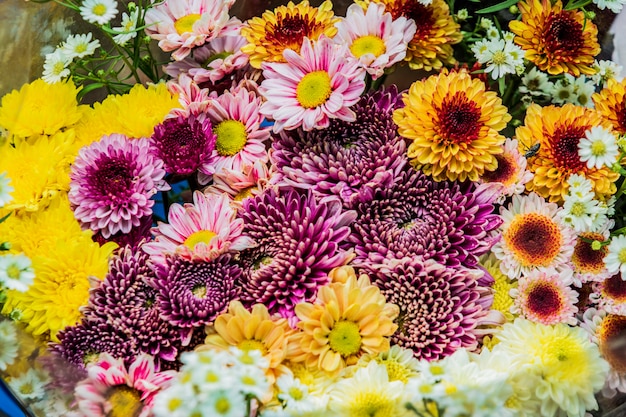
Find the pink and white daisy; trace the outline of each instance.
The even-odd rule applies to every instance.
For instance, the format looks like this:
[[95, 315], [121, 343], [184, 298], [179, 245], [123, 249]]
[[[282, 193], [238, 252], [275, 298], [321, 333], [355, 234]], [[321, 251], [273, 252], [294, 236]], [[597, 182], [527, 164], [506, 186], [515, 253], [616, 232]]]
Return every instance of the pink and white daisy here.
[[101, 232], [103, 237], [107, 238], [119, 232], [129, 233], [133, 227], [139, 227], [143, 217], [152, 215], [152, 208], [155, 202], [150, 198], [159, 191], [168, 190], [170, 186], [164, 181], [165, 173], [163, 162], [153, 157], [150, 153], [149, 140], [144, 138], [131, 140], [120, 134], [114, 134], [104, 137], [99, 141], [81, 149], [71, 169], [71, 181], [68, 195], [75, 216], [84, 228], [89, 228], [96, 232]]
[[368, 6], [366, 12], [359, 4], [352, 4], [348, 9], [345, 18], [335, 24], [338, 30], [337, 34], [333, 39], [335, 43], [348, 45], [353, 56], [358, 59], [367, 72], [375, 79], [383, 75], [385, 70], [398, 62], [402, 61], [406, 55], [407, 45], [412, 40], [417, 28], [414, 20], [402, 16], [394, 21], [391, 13], [386, 13], [384, 4], [371, 2]]
[[232, 198], [231, 205], [237, 208], [241, 208], [243, 201], [250, 197], [253, 197], [261, 194], [268, 184], [270, 179], [270, 173], [266, 164], [258, 160], [252, 165], [244, 166], [240, 171], [229, 169], [224, 169], [217, 173], [213, 177], [213, 184], [203, 191], [207, 194], [214, 194], [218, 195], [225, 194]]
[[598, 307], [604, 310], [608, 313], [626, 316], [626, 281], [624, 281], [619, 273], [604, 280], [593, 284], [593, 292], [590, 296], [591, 300], [597, 303]]
[[220, 1], [208, 0], [168, 0], [147, 10], [145, 17], [146, 33], [158, 42], [159, 47], [166, 52], [174, 51], [172, 57], [178, 61], [184, 59], [194, 47], [201, 46], [218, 36], [229, 20], [228, 12], [235, 0]]
[[239, 251], [254, 246], [253, 239], [241, 235], [244, 224], [242, 219], [237, 219], [235, 210], [231, 208], [228, 196], [224, 195], [206, 195], [196, 190], [193, 196], [193, 204], [186, 203], [185, 205], [173, 204], [170, 208], [168, 219], [170, 224], [159, 222], [157, 227], [152, 230], [155, 240], [142, 245], [144, 251], [149, 254], [154, 262], [164, 264], [167, 255], [177, 255], [187, 259], [197, 259], [207, 261], [214, 259], [221, 254], [230, 251]]
[[529, 320], [546, 325], [561, 323], [576, 325], [577, 321], [575, 315], [578, 310], [576, 306], [579, 294], [568, 286], [571, 282], [571, 276], [553, 271], [532, 271], [528, 276], [524, 276], [518, 280], [518, 286], [510, 290], [510, 295], [515, 299], [510, 311], [514, 314], [518, 314]]
[[291, 130], [300, 127], [307, 131], [329, 127], [331, 117], [350, 122], [355, 120], [356, 114], [349, 108], [357, 103], [365, 87], [365, 71], [354, 57], [349, 53], [347, 45], [338, 45], [325, 36], [321, 36], [317, 41], [313, 42], [305, 37], [300, 54], [288, 49], [282, 53], [286, 63], [272, 63], [266, 62], [262, 64], [264, 80], [259, 89], [266, 100], [260, 110], [263, 115], [274, 120], [274, 131]]
[[517, 279], [523, 274], [528, 276], [533, 270], [546, 271], [552, 268], [560, 272], [566, 272], [571, 277], [572, 270], [569, 260], [573, 252], [576, 236], [572, 229], [565, 225], [558, 214], [561, 209], [554, 203], [549, 203], [534, 192], [527, 196], [514, 195], [512, 201], [507, 208], [501, 206], [500, 213], [503, 223], [500, 228], [501, 234], [500, 240], [493, 246], [492, 251], [501, 262], [500, 268], [510, 279]]
[[169, 386], [170, 380], [176, 376], [176, 371], [157, 372], [153, 359], [150, 355], [144, 354], [139, 355], [127, 369], [122, 359], [117, 359], [106, 353], [101, 353], [97, 362], [87, 366], [87, 378], [76, 385], [75, 392], [76, 401], [82, 416], [87, 417], [131, 416], [144, 417], [151, 415], [151, 410], [155, 396], [160, 390]]
[[201, 121], [205, 117], [204, 113], [209, 105], [209, 100], [211, 96], [216, 97], [216, 95], [210, 94], [208, 90], [201, 88], [187, 73], [181, 73], [176, 80], [171, 80], [167, 82], [168, 91], [177, 96], [182, 108], [173, 108], [167, 117], [187, 117], [191, 115], [197, 116]]

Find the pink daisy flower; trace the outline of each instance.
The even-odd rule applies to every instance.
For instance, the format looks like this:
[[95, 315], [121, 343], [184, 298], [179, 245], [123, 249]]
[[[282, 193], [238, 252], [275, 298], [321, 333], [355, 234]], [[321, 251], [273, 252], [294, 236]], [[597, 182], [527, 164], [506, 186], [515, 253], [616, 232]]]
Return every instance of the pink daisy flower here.
[[187, 259], [196, 259], [207, 261], [214, 259], [221, 254], [230, 251], [239, 251], [254, 246], [253, 239], [241, 235], [244, 224], [242, 219], [237, 219], [235, 210], [231, 208], [229, 198], [225, 195], [206, 195], [196, 190], [193, 196], [193, 204], [186, 203], [185, 205], [173, 204], [170, 208], [168, 219], [170, 224], [159, 222], [157, 227], [152, 230], [155, 240], [142, 245], [143, 250], [150, 255], [152, 260], [156, 263], [165, 264], [167, 255], [177, 255]]
[[229, 9], [235, 0], [222, 1], [206, 0], [168, 0], [151, 8], [146, 12], [145, 19], [146, 26], [145, 31], [152, 38], [158, 40], [159, 47], [166, 52], [174, 51], [172, 57], [178, 61], [183, 59], [191, 52], [192, 48], [203, 45], [207, 42], [217, 37], [229, 21]]
[[338, 30], [337, 35], [333, 38], [336, 43], [349, 46], [350, 53], [359, 60], [361, 64], [372, 77], [372, 79], [376, 79], [383, 75], [385, 70], [405, 58], [408, 43], [412, 40], [417, 28], [414, 20], [402, 16], [394, 21], [391, 13], [385, 12], [385, 5], [381, 3], [369, 3], [366, 12], [359, 4], [353, 4], [347, 9], [346, 17], [335, 25]]
[[598, 305], [598, 307], [609, 313], [626, 316], [626, 281], [623, 280], [620, 273], [618, 273], [600, 282], [595, 282], [593, 285], [593, 291], [589, 298]]
[[314, 42], [305, 37], [300, 54], [288, 49], [282, 53], [286, 63], [270, 63], [266, 62], [262, 64], [264, 80], [259, 88], [266, 101], [261, 107], [261, 113], [275, 121], [274, 131], [289, 130], [301, 127], [307, 131], [329, 127], [330, 118], [336, 118], [346, 121], [354, 121], [356, 117], [350, 107], [357, 103], [365, 87], [365, 72], [357, 60], [353, 58], [345, 46], [338, 45], [324, 35]]
[[501, 206], [500, 213], [503, 223], [500, 227], [501, 236], [497, 243], [492, 247], [492, 252], [501, 262], [500, 267], [503, 273], [512, 279], [518, 279], [522, 274], [529, 275], [533, 270], [546, 271], [554, 269], [558, 272], [565, 272], [567, 276], [572, 277], [572, 268], [569, 260], [573, 253], [576, 237], [574, 230], [565, 225], [558, 214], [561, 209], [554, 203], [549, 203], [534, 192], [527, 196], [514, 195], [512, 201], [507, 208]]
[[207, 194], [214, 194], [216, 195], [227, 194], [232, 200], [230, 204], [238, 209], [242, 207], [242, 204], [245, 199], [256, 196], [262, 193], [268, 185], [270, 178], [270, 173], [266, 164], [260, 161], [256, 161], [253, 165], [244, 166], [241, 171], [228, 169], [224, 169], [213, 176], [213, 184], [203, 191]]
[[510, 290], [510, 294], [514, 299], [514, 303], [511, 309], [511, 313], [520, 315], [529, 320], [546, 325], [565, 323], [576, 326], [577, 321], [575, 315], [578, 310], [576, 306], [579, 294], [568, 286], [572, 278], [566, 274], [553, 271], [532, 271], [529, 275], [518, 279], [518, 286]]
[[99, 141], [81, 149], [71, 169], [71, 179], [69, 197], [75, 216], [83, 226], [101, 234], [106, 239], [119, 232], [129, 233], [133, 227], [139, 227], [143, 217], [152, 215], [153, 202], [150, 198], [159, 191], [170, 189], [164, 178], [166, 173], [163, 167], [163, 162], [153, 157], [150, 153], [149, 140], [144, 138], [131, 140], [120, 134], [113, 134], [104, 137]]
[[196, 115], [201, 121], [209, 104], [210, 97], [215, 96], [209, 93], [208, 89], [201, 88], [189, 75], [183, 73], [179, 75], [177, 80], [171, 80], [167, 82], [167, 89], [173, 94], [177, 95], [182, 108], [176, 108], [172, 109], [168, 117], [187, 117], [191, 115]]
[[170, 384], [170, 380], [176, 376], [176, 371], [157, 372], [155, 366], [153, 358], [145, 354], [138, 355], [127, 370], [122, 359], [117, 359], [106, 353], [101, 353], [97, 362], [87, 366], [87, 378], [76, 385], [75, 394], [77, 404], [82, 416], [89, 417], [122, 416], [129, 416], [146, 417], [151, 415], [151, 410], [156, 393]]
[[501, 195], [497, 203], [502, 204], [507, 197], [522, 194], [525, 190], [525, 184], [531, 180], [535, 175], [527, 169], [527, 159], [518, 151], [518, 140], [507, 138], [503, 146], [504, 152], [495, 156], [499, 166], [493, 171], [485, 171], [479, 180], [483, 183], [497, 183], [502, 185], [501, 191]]

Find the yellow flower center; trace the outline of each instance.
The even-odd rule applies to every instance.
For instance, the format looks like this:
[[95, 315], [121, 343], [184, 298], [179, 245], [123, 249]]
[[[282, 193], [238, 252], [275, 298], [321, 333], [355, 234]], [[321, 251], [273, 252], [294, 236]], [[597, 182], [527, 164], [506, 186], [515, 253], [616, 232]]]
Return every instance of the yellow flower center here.
[[572, 379], [580, 380], [580, 378], [585, 378], [587, 373], [586, 364], [588, 361], [587, 356], [578, 342], [570, 337], [563, 335], [553, 334], [555, 335], [547, 335], [540, 341], [541, 351], [541, 358], [544, 365], [550, 369], [550, 374], [554, 376], [556, 381], [568, 381]]
[[209, 230], [202, 230], [193, 233], [184, 241], [183, 245], [190, 249], [190, 250], [194, 250], [196, 245], [202, 243], [208, 244], [217, 234]]
[[389, 379], [390, 382], [396, 381], [400, 381], [404, 383], [407, 383], [409, 379], [413, 374], [411, 371], [401, 364], [394, 360], [388, 360], [383, 362], [386, 366]]
[[502, 51], [498, 51], [493, 54], [492, 60], [493, 64], [498, 65], [502, 65], [506, 63], [507, 62], [507, 58], [506, 54]]
[[504, 275], [498, 271], [492, 274], [495, 280], [495, 281], [492, 287], [494, 291], [494, 299], [492, 307], [493, 310], [499, 311], [504, 314], [509, 313], [510, 309], [513, 304], [513, 299], [510, 295], [510, 290], [514, 287]]
[[304, 394], [301, 389], [300, 389], [296, 387], [290, 387], [288, 391], [289, 396], [297, 401], [303, 399], [304, 395]]
[[92, 9], [92, 13], [97, 16], [104, 16], [107, 11], [107, 7], [103, 4], [100, 3], [100, 4], [95, 5]]
[[143, 407], [139, 393], [137, 390], [127, 386], [117, 386], [112, 388], [108, 397], [108, 401], [111, 406], [111, 410], [107, 415], [107, 417], [136, 417], [140, 414]]
[[606, 151], [606, 147], [604, 143], [602, 141], [598, 140], [592, 143], [591, 150], [592, 155], [597, 156], [601, 156], [605, 155]]
[[30, 383], [25, 383], [19, 387], [19, 392], [24, 395], [32, 394], [34, 391], [33, 385]]
[[571, 210], [571, 214], [577, 217], [579, 217], [585, 214], [586, 212], [585, 206], [583, 203], [579, 202], [575, 202], [572, 206]]
[[245, 352], [252, 350], [258, 350], [264, 354], [266, 353], [266, 349], [262, 342], [256, 340], [250, 339], [246, 339], [248, 340], [242, 340], [237, 346], [239, 349]]
[[380, 56], [386, 52], [386, 47], [384, 41], [380, 37], [371, 35], [367, 35], [355, 39], [350, 47], [350, 50], [355, 57], [359, 58], [366, 54], [372, 54], [376, 57]]
[[247, 198], [252, 197], [252, 189], [255, 187], [248, 187], [243, 189], [238, 193], [234, 196], [233, 200], [236, 201], [242, 201]]
[[296, 98], [303, 108], [314, 108], [326, 103], [332, 92], [331, 83], [331, 79], [329, 75], [326, 71], [321, 70], [309, 73], [304, 76], [299, 83], [296, 89]]
[[241, 378], [241, 382], [245, 385], [252, 386], [256, 385], [256, 380], [253, 378], [247, 375], [245, 375]]
[[13, 264], [7, 268], [6, 272], [9, 278], [17, 280], [20, 276], [20, 273], [21, 271], [17, 265]]
[[216, 401], [215, 406], [215, 410], [220, 414], [227, 414], [231, 408], [231, 405], [228, 399], [229, 398], [221, 397]]
[[187, 32], [193, 32], [193, 24], [201, 18], [201, 14], [190, 14], [179, 19], [173, 24], [178, 34], [181, 35]]
[[220, 156], [231, 156], [236, 154], [243, 149], [247, 142], [247, 132], [245, 126], [242, 122], [235, 120], [226, 120], [219, 123], [214, 129], [214, 133], [217, 137], [216, 144], [216, 148]]
[[349, 408], [347, 415], [351, 417], [391, 417], [396, 416], [396, 408], [394, 402], [389, 398], [378, 392], [364, 392], [356, 395]]
[[213, 371], [208, 371], [205, 377], [205, 381], [211, 383], [215, 383], [219, 381], [220, 379], [219, 375], [217, 374]]
[[75, 51], [75, 52], [80, 53], [85, 52], [87, 50], [87, 46], [84, 44], [80, 44], [76, 46]]
[[359, 326], [355, 323], [351, 321], [338, 321], [333, 327], [328, 336], [329, 344], [330, 348], [344, 357], [356, 354], [360, 351], [362, 339], [359, 330]]
[[56, 62], [53, 67], [53, 69], [52, 73], [56, 75], [60, 74], [65, 70], [65, 66], [63, 62]]
[[183, 401], [179, 398], [171, 398], [167, 405], [168, 409], [168, 411], [172, 412], [177, 410], [183, 403]]
[[193, 295], [197, 298], [201, 299], [205, 298], [207, 293], [207, 289], [205, 285], [196, 285], [192, 290]]
[[626, 248], [622, 249], [621, 249], [618, 255], [618, 259], [620, 262], [621, 263], [626, 263]]

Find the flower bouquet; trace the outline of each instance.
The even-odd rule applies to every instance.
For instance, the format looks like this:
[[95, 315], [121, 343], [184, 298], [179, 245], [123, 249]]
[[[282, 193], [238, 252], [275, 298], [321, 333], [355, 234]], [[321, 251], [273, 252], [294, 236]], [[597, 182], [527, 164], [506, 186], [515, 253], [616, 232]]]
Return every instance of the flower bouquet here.
[[41, 77], [4, 96], [0, 104], [0, 372], [27, 412], [37, 416], [141, 417], [256, 416], [430, 416], [622, 416], [626, 382], [626, 85], [617, 62], [608, 60], [607, 22], [624, 7], [625, 0], [534, 0], [491, 2], [440, 0], [355, 0], [355, 4], [289, 2], [240, 21], [251, 5], [219, 0], [172, 0], [123, 3], [112, 0], [55, 0], [90, 26], [92, 32], [70, 34], [46, 54]]

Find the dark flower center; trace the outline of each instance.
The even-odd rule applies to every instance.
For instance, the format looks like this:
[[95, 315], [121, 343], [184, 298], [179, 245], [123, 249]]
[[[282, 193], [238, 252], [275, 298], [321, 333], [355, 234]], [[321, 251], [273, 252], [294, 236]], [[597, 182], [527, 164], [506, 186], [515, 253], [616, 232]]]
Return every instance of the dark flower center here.
[[[598, 273], [604, 269], [604, 264], [603, 259], [607, 251], [607, 247], [604, 246], [598, 250], [594, 250], [589, 242], [579, 238], [574, 250], [572, 257], [572, 261], [577, 272], [587, 272]], [[586, 239], [603, 241], [604, 239], [603, 235], [592, 233], [580, 235]]]
[[620, 272], [605, 281], [603, 291], [606, 296], [618, 302], [626, 302], [626, 281], [622, 280]]
[[[618, 131], [621, 135], [622, 134], [626, 133], [626, 97], [624, 97], [621, 106], [616, 113], [618, 126], [619, 126]], [[618, 106], [620, 106], [619, 103]]]
[[514, 253], [519, 262], [524, 266], [548, 266], [558, 254], [560, 250], [561, 233], [558, 227], [552, 220], [545, 216], [535, 213], [531, 213], [515, 218], [507, 230], [502, 237]]
[[562, 301], [556, 289], [548, 283], [542, 282], [534, 284], [528, 293], [528, 299], [527, 308], [535, 314], [543, 318], [549, 318], [560, 311], [563, 305]]
[[289, 15], [284, 16], [279, 12], [276, 16], [276, 22], [275, 26], [269, 22], [266, 32], [267, 41], [274, 44], [288, 46], [295, 45], [299, 48], [305, 36], [311, 37], [318, 25], [302, 16], [298, 14], [294, 16]]
[[482, 125], [479, 121], [481, 116], [481, 112], [475, 102], [469, 100], [464, 92], [457, 92], [454, 96], [445, 98], [440, 108], [436, 109], [439, 121], [439, 133], [445, 145], [464, 143], [470, 143], [477, 138]]
[[132, 169], [127, 161], [115, 159], [106, 159], [98, 162], [98, 169], [94, 174], [92, 180], [95, 188], [100, 194], [109, 198], [115, 201], [124, 199], [131, 188], [133, 180]]
[[509, 156], [501, 154], [497, 154], [499, 155], [495, 155], [498, 165], [495, 171], [485, 171], [481, 179], [486, 182], [499, 182], [505, 184], [507, 184], [511, 182], [517, 170], [517, 165], [513, 159]]
[[423, 5], [416, 0], [406, 0], [404, 1], [395, 1], [387, 6], [394, 19], [394, 20], [402, 16], [415, 21], [417, 29], [413, 39], [428, 39], [430, 33], [435, 22], [431, 7]]
[[573, 18], [570, 12], [563, 11], [559, 13], [552, 15], [547, 19], [546, 26], [546, 30], [544, 33], [544, 38], [547, 50], [551, 53], [573, 54], [577, 54], [584, 44], [583, 33], [583, 26]]
[[626, 317], [622, 316], [609, 314], [603, 320], [599, 330], [599, 345], [602, 355], [609, 363], [614, 370], [621, 374], [626, 373]]
[[552, 144], [553, 159], [557, 168], [565, 169], [571, 172], [576, 172], [583, 169], [585, 165], [580, 159], [578, 151], [578, 144], [580, 140], [584, 135], [587, 126], [559, 126], [550, 140]]

